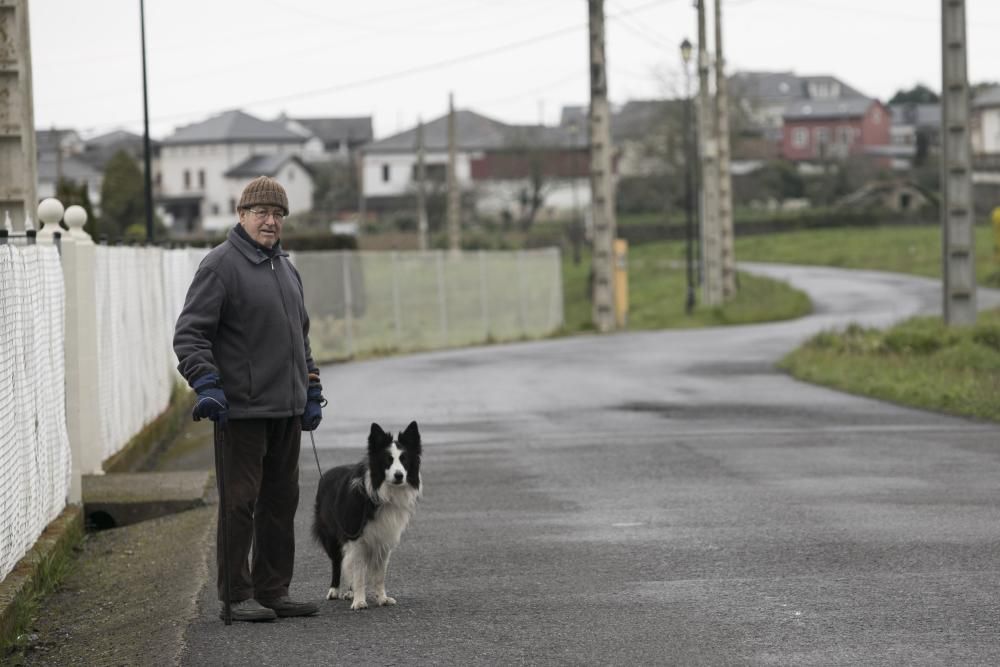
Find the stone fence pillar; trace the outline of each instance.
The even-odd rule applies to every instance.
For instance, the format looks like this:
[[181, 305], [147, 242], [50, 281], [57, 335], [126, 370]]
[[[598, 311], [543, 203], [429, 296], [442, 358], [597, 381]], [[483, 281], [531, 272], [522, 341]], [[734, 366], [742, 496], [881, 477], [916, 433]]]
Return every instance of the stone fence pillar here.
[[82, 229], [88, 217], [82, 207], [72, 206], [65, 211], [64, 221], [70, 229], [61, 238], [61, 255], [65, 286], [65, 352], [67, 430], [72, 454], [72, 474], [68, 502], [82, 504], [82, 475], [103, 473], [100, 419], [100, 393], [98, 367], [97, 317], [95, 287], [95, 246], [90, 236]]

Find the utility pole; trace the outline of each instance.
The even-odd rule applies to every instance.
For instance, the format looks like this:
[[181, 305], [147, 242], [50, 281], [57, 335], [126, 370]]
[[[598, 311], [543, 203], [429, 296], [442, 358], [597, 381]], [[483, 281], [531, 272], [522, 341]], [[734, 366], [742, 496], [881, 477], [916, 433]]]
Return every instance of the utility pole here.
[[146, 238], [147, 243], [152, 243], [154, 239], [153, 216], [152, 178], [151, 169], [151, 150], [150, 146], [147, 80], [146, 48], [145, 37], [144, 0], [140, 0], [140, 9], [142, 64], [144, 125], [144, 180], [145, 202]]
[[730, 164], [730, 146], [728, 100], [728, 87], [725, 71], [725, 61], [723, 51], [721, 0], [715, 0], [715, 42], [716, 58], [715, 63], [716, 85], [716, 124], [718, 143], [718, 188], [722, 299], [726, 302], [735, 296], [736, 286], [733, 209], [732, 204], [732, 186]]
[[590, 160], [591, 214], [593, 223], [592, 288], [592, 319], [598, 331], [607, 332], [614, 330], [616, 322], [613, 245], [616, 233], [616, 223], [614, 207], [614, 195], [611, 168], [610, 108], [607, 97], [607, 81], [604, 42], [604, 17], [603, 0], [588, 0], [590, 44], [590, 71], [591, 97], [589, 115], [590, 137]]
[[942, 0], [942, 126], [943, 158], [941, 162], [943, 279], [943, 318], [948, 325], [967, 325], [975, 323], [977, 313], [976, 299], [971, 150], [969, 130], [969, 92], [967, 76], [966, 18], [965, 0]]
[[30, 40], [28, 12], [28, 0], [0, 1], [0, 34], [6, 34], [6, 38], [0, 42], [0, 60], [4, 74], [5, 85], [0, 91], [0, 124], [4, 127], [0, 139], [0, 221], [9, 212], [15, 231], [25, 230], [25, 219], [34, 219], [37, 202], [36, 186], [37, 174]]
[[447, 129], [448, 134], [447, 209], [447, 221], [449, 248], [452, 253], [457, 253], [460, 249], [460, 196], [456, 171], [457, 164], [456, 155], [456, 121], [453, 94], [449, 93], [449, 111]]
[[698, 127], [702, 179], [701, 228], [704, 293], [705, 304], [709, 306], [722, 305], [721, 237], [719, 227], [719, 213], [717, 151], [717, 143], [714, 130], [712, 97], [709, 87], [709, 57], [707, 49], [706, 18], [705, 0], [697, 0], [698, 20], [698, 60], [699, 82]]
[[424, 127], [422, 119], [418, 121], [417, 132], [417, 200], [418, 232], [418, 247], [422, 252], [428, 249], [428, 226], [425, 185], [426, 181]]

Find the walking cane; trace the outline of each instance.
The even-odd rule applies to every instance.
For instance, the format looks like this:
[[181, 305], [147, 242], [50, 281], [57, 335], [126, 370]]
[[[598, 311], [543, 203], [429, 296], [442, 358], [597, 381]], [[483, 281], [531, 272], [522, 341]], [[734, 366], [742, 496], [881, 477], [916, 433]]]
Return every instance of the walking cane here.
[[224, 461], [225, 437], [225, 426], [218, 421], [214, 421], [214, 440], [217, 486], [219, 498], [219, 527], [221, 534], [222, 565], [223, 587], [223, 616], [224, 624], [228, 626], [232, 624], [231, 607], [230, 599], [231, 595], [230, 581], [229, 540], [225, 486], [225, 465]]

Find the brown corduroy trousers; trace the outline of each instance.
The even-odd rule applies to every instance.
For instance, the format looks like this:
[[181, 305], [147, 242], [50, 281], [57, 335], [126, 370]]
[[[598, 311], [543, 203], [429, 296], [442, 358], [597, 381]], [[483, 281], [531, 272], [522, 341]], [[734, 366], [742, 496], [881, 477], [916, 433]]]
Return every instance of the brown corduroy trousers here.
[[223, 553], [221, 527], [217, 533], [217, 588], [220, 601], [224, 600], [223, 559], [228, 559], [231, 576], [231, 603], [251, 598], [269, 600], [287, 595], [293, 572], [295, 551], [294, 520], [299, 498], [298, 468], [301, 434], [301, 420], [299, 416], [284, 418], [244, 419], [228, 420], [225, 429], [225, 484], [227, 507], [220, 506], [219, 511], [227, 511], [229, 536], [227, 553]]

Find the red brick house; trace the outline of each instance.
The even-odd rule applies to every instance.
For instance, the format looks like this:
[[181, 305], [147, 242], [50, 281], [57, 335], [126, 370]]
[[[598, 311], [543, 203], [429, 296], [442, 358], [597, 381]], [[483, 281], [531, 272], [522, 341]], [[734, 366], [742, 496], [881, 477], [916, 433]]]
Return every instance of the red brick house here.
[[788, 106], [783, 117], [782, 154], [787, 160], [798, 161], [839, 160], [858, 155], [876, 155], [891, 143], [892, 116], [887, 107], [877, 100], [868, 98], [808, 100], [796, 101]]

